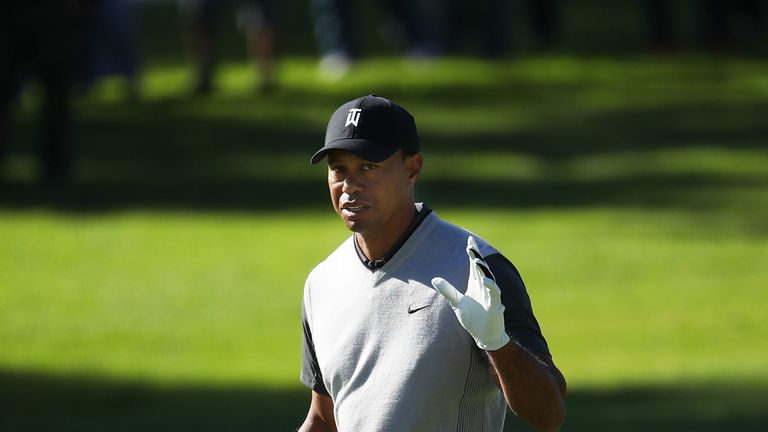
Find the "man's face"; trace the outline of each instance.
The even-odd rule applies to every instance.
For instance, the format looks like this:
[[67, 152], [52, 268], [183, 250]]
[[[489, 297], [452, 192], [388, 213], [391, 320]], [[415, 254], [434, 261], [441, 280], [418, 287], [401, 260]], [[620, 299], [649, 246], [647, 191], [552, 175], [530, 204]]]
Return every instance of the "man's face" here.
[[347, 151], [335, 150], [328, 153], [328, 181], [330, 193], [334, 208], [350, 231], [364, 234], [378, 232], [386, 232], [405, 217], [413, 217], [413, 187], [418, 177], [423, 162], [420, 154], [412, 155], [404, 159], [400, 150], [389, 158], [381, 162], [375, 163], [367, 161]]

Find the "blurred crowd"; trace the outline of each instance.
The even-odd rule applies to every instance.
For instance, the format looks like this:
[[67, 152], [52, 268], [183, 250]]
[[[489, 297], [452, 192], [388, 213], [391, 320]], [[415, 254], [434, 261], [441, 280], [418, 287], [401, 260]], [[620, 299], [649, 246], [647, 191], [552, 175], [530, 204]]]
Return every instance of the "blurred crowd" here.
[[[66, 181], [70, 174], [71, 146], [70, 95], [74, 89], [85, 89], [105, 76], [122, 77], [128, 98], [140, 99], [140, 63], [136, 0], [4, 0], [0, 4], [0, 164], [7, 149], [9, 111], [26, 83], [36, 81], [42, 90], [38, 152], [42, 179], [52, 182]], [[467, 25], [471, 20], [478, 53], [493, 59], [509, 53], [513, 37], [509, 17], [514, 16], [526, 25], [533, 50], [552, 49], [560, 23], [558, 2], [551, 0], [381, 0], [376, 4], [388, 17], [384, 26], [361, 17], [361, 2], [350, 0], [305, 0], [290, 2], [290, 6], [305, 4], [312, 16], [315, 42], [319, 56], [318, 71], [327, 80], [339, 80], [367, 50], [361, 44], [360, 31], [372, 26], [384, 28], [388, 39], [403, 56], [425, 59], [454, 54], [460, 49]], [[272, 91], [278, 84], [275, 65], [278, 29], [297, 11], [287, 10], [289, 2], [273, 0], [174, 0], [178, 2], [179, 28], [195, 79], [190, 93], [205, 94], [214, 91], [218, 51], [216, 35], [222, 23], [231, 22], [242, 32], [247, 55], [253, 64], [256, 88], [260, 92]], [[767, 0], [698, 0], [689, 21], [695, 21], [701, 47], [713, 50], [733, 50], [743, 46], [762, 42]], [[639, 19], [646, 24], [648, 48], [656, 51], [674, 52], [679, 44], [676, 26], [680, 21], [678, 2], [670, 0], [642, 0]], [[220, 19], [230, 13], [234, 20]]]

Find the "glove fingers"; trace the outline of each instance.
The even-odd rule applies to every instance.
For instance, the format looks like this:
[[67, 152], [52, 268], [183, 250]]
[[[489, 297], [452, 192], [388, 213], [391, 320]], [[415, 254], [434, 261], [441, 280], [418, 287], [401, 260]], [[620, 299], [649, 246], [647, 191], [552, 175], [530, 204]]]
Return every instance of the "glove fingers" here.
[[468, 257], [469, 265], [469, 279], [466, 294], [474, 298], [479, 301], [481, 301], [486, 297], [479, 282], [482, 280], [482, 273], [477, 267], [477, 260], [482, 261], [482, 256], [479, 251], [477, 244], [473, 236], [469, 235], [467, 238], [466, 252]]
[[495, 281], [495, 277], [489, 266], [484, 260], [483, 256], [479, 253], [479, 248], [473, 236], [468, 236], [466, 251], [470, 262], [470, 278], [474, 277], [479, 281], [483, 281], [483, 279], [487, 278]]
[[498, 292], [498, 290], [492, 273], [486, 263], [479, 259], [475, 259], [472, 266], [473, 270], [473, 276], [477, 282], [472, 286], [476, 286], [477, 291], [475, 298], [481, 300], [481, 302], [487, 311], [495, 303], [499, 303], [499, 296], [494, 296], [494, 291], [489, 287], [494, 286]]
[[482, 260], [482, 255], [480, 255], [479, 248], [473, 236], [469, 235], [467, 239], [467, 247], [468, 255], [470, 250], [474, 250], [477, 255], [478, 256], [472, 257], [475, 258], [481, 258]]
[[468, 258], [470, 267], [472, 267], [476, 260], [482, 260], [483, 258], [479, 251], [477, 244], [472, 236], [468, 236], [467, 241], [466, 251]]
[[484, 281], [484, 286], [486, 287], [490, 297], [491, 302], [490, 306], [497, 306], [501, 305], [500, 293], [500, 289], [496, 283], [491, 279], [486, 278]]
[[489, 279], [496, 280], [488, 265], [484, 260], [480, 259], [474, 259], [473, 262], [479, 274], [478, 275]]
[[431, 282], [433, 286], [450, 304], [453, 308], [457, 307], [459, 302], [463, 296], [461, 293], [456, 290], [454, 286], [444, 279], [439, 277], [435, 277], [437, 278], [433, 278]]

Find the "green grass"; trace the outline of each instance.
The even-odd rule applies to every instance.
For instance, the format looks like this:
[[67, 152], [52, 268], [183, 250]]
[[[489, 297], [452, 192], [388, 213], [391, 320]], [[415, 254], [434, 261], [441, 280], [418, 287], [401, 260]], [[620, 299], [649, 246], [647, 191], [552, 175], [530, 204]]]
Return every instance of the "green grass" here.
[[148, 67], [143, 103], [124, 102], [115, 83], [108, 83], [76, 101], [76, 177], [68, 189], [37, 186], [33, 153], [35, 95], [28, 95], [18, 113], [0, 194], [0, 395], [6, 427], [21, 430], [50, 428], [44, 418], [28, 424], [35, 408], [72, 430], [172, 428], [285, 430], [301, 421], [309, 394], [297, 383], [300, 364], [300, 297], [306, 273], [348, 235], [327, 204], [323, 167], [308, 167], [308, 157], [321, 143], [325, 120], [336, 105], [356, 95], [376, 92], [400, 101], [416, 115], [427, 164], [416, 193], [447, 219], [467, 227], [500, 248], [521, 270], [556, 361], [570, 382], [570, 430], [759, 429], [766, 421], [768, 393], [766, 294], [768, 275], [768, 127], [768, 64], [761, 61], [689, 57], [676, 60], [536, 57], [490, 63], [460, 58], [419, 65], [382, 57], [359, 64], [345, 81], [327, 84], [315, 75], [313, 59], [287, 58], [281, 62], [281, 90], [269, 95], [252, 95], [250, 68], [232, 62], [221, 70], [219, 92], [208, 98], [187, 98], [188, 78], [182, 65]]
[[[346, 235], [339, 223], [330, 215], [312, 214], [231, 215], [126, 213], [82, 218], [38, 212], [3, 215], [2, 237], [14, 248], [4, 252], [3, 287], [2, 312], [3, 365], [12, 369], [28, 369], [62, 373], [89, 373], [163, 381], [190, 381], [294, 385], [299, 363], [299, 305], [304, 276]], [[702, 229], [714, 227], [712, 221], [661, 211], [617, 211], [598, 209], [567, 212], [446, 210], [444, 216], [492, 240], [516, 262], [525, 276], [538, 314], [556, 356], [573, 386], [722, 379], [768, 379], [762, 360], [765, 348], [759, 342], [767, 325], [763, 307], [768, 299], [760, 284], [767, 276], [768, 241], [736, 232], [702, 235]]]
[[5, 366], [61, 372], [84, 372], [161, 380], [186, 380], [288, 384], [295, 380], [300, 350], [298, 333], [302, 278], [322, 256], [321, 247], [330, 248], [343, 234], [330, 229], [314, 233], [315, 244], [306, 244], [306, 238], [323, 218], [305, 215], [281, 217], [161, 214], [134, 212], [117, 215], [89, 217], [58, 217], [43, 213], [25, 213], [3, 217], [2, 235], [15, 249], [4, 255], [8, 270], [2, 280], [3, 286], [20, 288], [3, 292], [2, 340], [18, 340], [4, 349], [3, 358]]

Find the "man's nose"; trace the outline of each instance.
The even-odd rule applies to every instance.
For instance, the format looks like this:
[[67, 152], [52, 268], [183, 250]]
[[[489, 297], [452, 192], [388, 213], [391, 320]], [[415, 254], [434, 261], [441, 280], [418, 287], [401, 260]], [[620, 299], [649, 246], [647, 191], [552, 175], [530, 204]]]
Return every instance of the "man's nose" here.
[[357, 174], [349, 173], [346, 177], [343, 184], [342, 188], [342, 192], [350, 194], [351, 193], [360, 192], [363, 188], [363, 184], [361, 179]]

